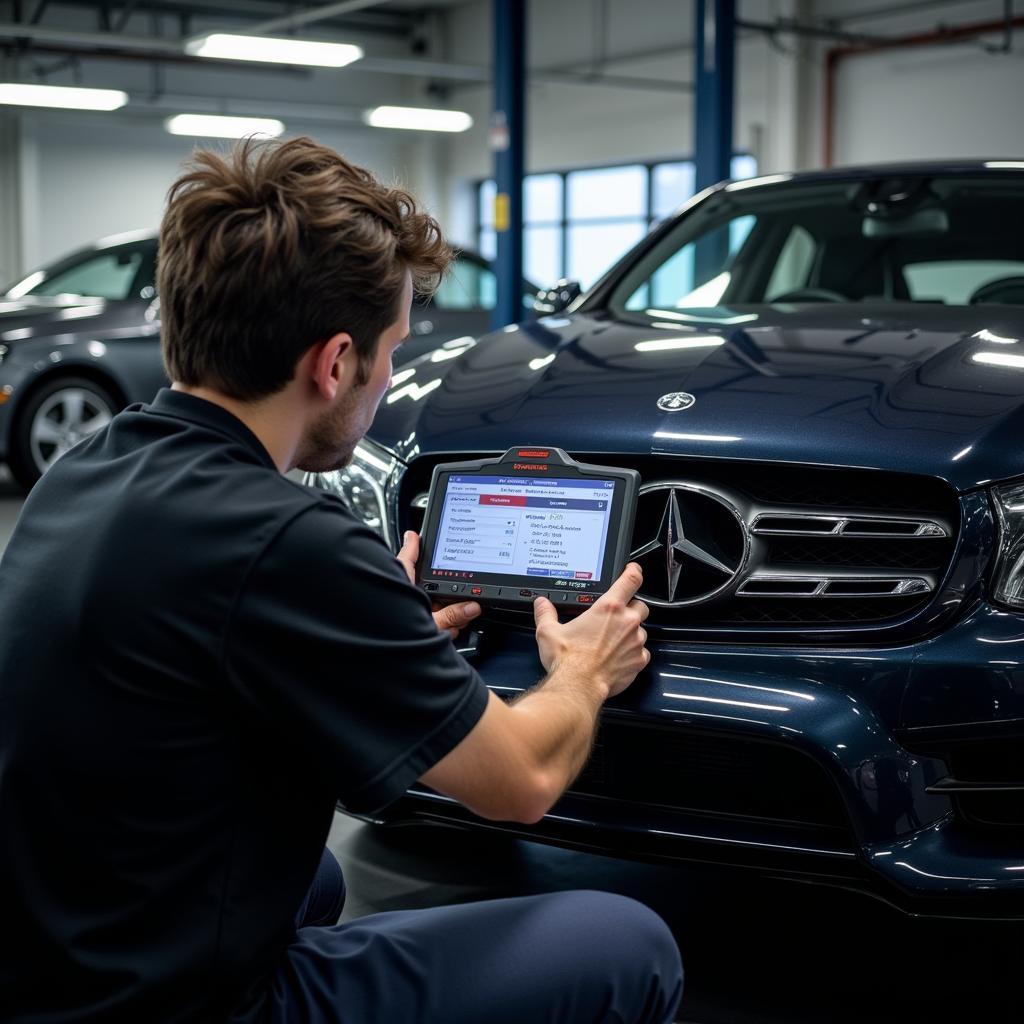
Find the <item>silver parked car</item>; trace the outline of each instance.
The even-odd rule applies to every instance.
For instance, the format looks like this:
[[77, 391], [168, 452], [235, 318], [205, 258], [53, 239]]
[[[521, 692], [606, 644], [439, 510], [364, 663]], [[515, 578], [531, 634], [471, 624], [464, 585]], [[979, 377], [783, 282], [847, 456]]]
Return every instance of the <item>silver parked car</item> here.
[[[159, 340], [159, 308], [155, 287], [157, 236], [152, 230], [114, 236], [101, 240], [25, 277], [0, 294], [0, 461], [7, 461], [16, 480], [27, 490], [66, 449], [107, 423], [116, 412], [131, 402], [148, 401], [167, 381], [161, 360]], [[488, 331], [496, 295], [495, 278], [486, 261], [474, 253], [462, 252], [436, 295], [428, 302], [416, 302], [411, 319], [411, 337], [399, 350], [398, 361], [404, 362], [461, 337]], [[531, 315], [537, 289], [524, 282], [524, 317]]]

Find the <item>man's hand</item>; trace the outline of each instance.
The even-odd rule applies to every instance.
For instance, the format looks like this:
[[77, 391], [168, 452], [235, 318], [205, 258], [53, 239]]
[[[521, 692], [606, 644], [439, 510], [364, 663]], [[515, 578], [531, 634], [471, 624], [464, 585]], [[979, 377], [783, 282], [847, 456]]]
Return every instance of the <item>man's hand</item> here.
[[[460, 602], [447, 605], [433, 604], [433, 617], [439, 629], [448, 632], [454, 640], [460, 631], [482, 612], [480, 605], [475, 602]], [[416, 584], [416, 566], [419, 556], [419, 536], [413, 531], [406, 531], [403, 537], [403, 545], [397, 556], [398, 561], [402, 564], [411, 583]]]
[[461, 802], [484, 818], [535, 823], [549, 810], [581, 770], [591, 750], [601, 706], [608, 697], [624, 691], [650, 660], [643, 623], [649, 611], [645, 603], [633, 597], [643, 581], [641, 568], [632, 562], [608, 592], [578, 617], [561, 625], [553, 604], [544, 597], [534, 601], [538, 648], [548, 676], [537, 686], [507, 704], [492, 693], [483, 716], [465, 738], [422, 777], [425, 784]]
[[574, 668], [584, 677], [599, 681], [608, 688], [606, 696], [613, 696], [623, 691], [650, 661], [650, 654], [645, 647], [647, 634], [642, 625], [649, 613], [648, 605], [633, 597], [644, 581], [639, 564], [629, 563], [622, 574], [602, 597], [581, 615], [563, 624], [559, 622], [555, 605], [546, 598], [538, 597], [534, 603], [537, 641], [541, 662], [550, 674], [559, 668]]

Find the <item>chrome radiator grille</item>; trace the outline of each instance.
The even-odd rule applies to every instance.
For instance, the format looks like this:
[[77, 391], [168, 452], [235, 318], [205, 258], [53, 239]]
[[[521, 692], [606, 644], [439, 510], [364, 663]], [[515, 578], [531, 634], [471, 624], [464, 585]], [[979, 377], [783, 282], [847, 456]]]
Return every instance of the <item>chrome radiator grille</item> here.
[[[908, 622], [931, 602], [949, 568], [959, 528], [959, 504], [954, 491], [938, 479], [886, 472], [825, 467], [571, 453], [582, 461], [628, 466], [642, 473], [631, 556], [643, 566], [646, 578], [641, 596], [653, 606], [649, 626], [674, 631], [798, 631], [813, 634]], [[433, 464], [452, 458], [423, 457], [410, 465], [400, 486], [400, 527], [419, 527]], [[495, 615], [515, 623], [519, 612]]]

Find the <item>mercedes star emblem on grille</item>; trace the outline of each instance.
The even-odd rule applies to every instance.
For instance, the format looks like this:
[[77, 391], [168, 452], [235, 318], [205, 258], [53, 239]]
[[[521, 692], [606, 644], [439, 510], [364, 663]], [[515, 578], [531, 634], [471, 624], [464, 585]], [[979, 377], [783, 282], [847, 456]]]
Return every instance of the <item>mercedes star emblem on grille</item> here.
[[640, 562], [645, 571], [645, 582], [640, 595], [653, 604], [681, 606], [705, 601], [721, 592], [739, 576], [747, 561], [749, 538], [744, 520], [734, 505], [723, 496], [696, 484], [666, 483], [647, 485], [641, 489], [638, 503], [637, 540], [657, 521], [653, 538], [637, 547], [629, 557]]
[[664, 395], [659, 398], [657, 402], [657, 406], [660, 410], [669, 412], [682, 411], [688, 409], [694, 405], [696, 400], [692, 394], [681, 392], [672, 392]]

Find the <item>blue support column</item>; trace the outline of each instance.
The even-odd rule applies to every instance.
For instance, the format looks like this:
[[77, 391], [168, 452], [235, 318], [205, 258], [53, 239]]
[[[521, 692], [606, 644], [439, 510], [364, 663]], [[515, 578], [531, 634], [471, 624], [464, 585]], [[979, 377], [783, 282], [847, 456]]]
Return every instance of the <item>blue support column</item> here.
[[523, 239], [523, 188], [525, 141], [526, 0], [494, 0], [493, 52], [494, 82], [494, 109], [491, 126], [491, 144], [495, 154], [495, 176], [497, 187], [494, 216], [497, 241], [495, 268], [497, 284], [497, 300], [491, 325], [495, 329], [522, 319]]
[[[735, 59], [735, 0], [696, 0], [695, 63], [696, 104], [695, 121], [695, 184], [698, 191], [729, 177], [733, 146]], [[728, 232], [724, 230], [715, 233], [698, 247], [696, 254], [695, 283], [702, 284], [718, 273], [728, 254]]]
[[735, 67], [735, 0], [696, 0], [695, 68], [696, 100], [695, 147], [696, 163], [696, 187], [699, 191], [729, 176], [733, 145], [733, 119]]

